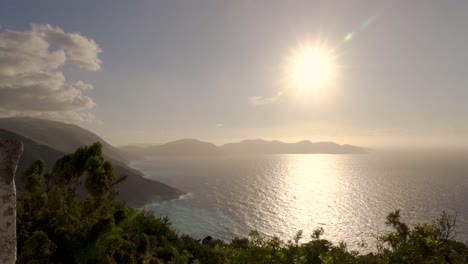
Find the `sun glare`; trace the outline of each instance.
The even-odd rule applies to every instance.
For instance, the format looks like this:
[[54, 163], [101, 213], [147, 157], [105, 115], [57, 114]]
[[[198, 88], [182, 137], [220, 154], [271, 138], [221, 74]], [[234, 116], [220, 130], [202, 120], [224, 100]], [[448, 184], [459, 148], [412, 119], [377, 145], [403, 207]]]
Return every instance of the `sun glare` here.
[[321, 90], [329, 85], [333, 78], [335, 67], [333, 60], [333, 54], [322, 46], [303, 45], [292, 52], [289, 59], [286, 71], [288, 85], [291, 85], [302, 92], [315, 92]]

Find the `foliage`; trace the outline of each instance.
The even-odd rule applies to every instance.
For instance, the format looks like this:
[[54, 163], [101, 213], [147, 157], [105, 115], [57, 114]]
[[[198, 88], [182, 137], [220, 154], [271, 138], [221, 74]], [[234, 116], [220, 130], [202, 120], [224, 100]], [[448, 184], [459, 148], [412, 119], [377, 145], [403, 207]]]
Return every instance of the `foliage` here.
[[124, 204], [113, 199], [113, 186], [115, 185], [112, 164], [102, 158], [102, 147], [100, 143], [96, 143], [88, 147], [80, 147], [73, 153], [63, 157], [57, 161], [50, 172], [44, 174], [44, 161], [35, 161], [20, 177], [25, 187], [26, 192], [17, 199], [18, 263], [144, 263], [151, 259], [149, 252], [149, 237], [156, 236], [173, 241], [178, 238], [176, 232], [170, 225], [168, 219], [160, 219], [147, 212], [127, 208]]
[[454, 230], [456, 223], [456, 216], [450, 216], [445, 212], [432, 224], [414, 224], [411, 228], [400, 220], [400, 210], [388, 214], [386, 224], [393, 227], [395, 231], [380, 237], [378, 249], [381, 256], [385, 263], [468, 263], [468, 247], [462, 243], [453, 240]]
[[57, 161], [50, 172], [44, 173], [45, 162], [39, 161], [33, 162], [20, 178], [25, 187], [26, 192], [18, 197], [17, 210], [18, 263], [210, 263], [292, 263], [296, 264], [317, 263], [468, 263], [468, 246], [453, 239], [457, 218], [444, 213], [431, 224], [418, 224], [410, 226], [401, 221], [400, 210], [388, 214], [386, 223], [393, 231], [379, 237], [376, 252], [364, 255], [356, 251], [350, 251], [344, 242], [335, 244], [323, 238], [324, 232], [323, 228], [314, 229], [308, 242], [302, 242], [304, 232], [300, 231], [290, 240], [284, 241], [277, 237], [266, 237], [256, 231], [251, 231], [248, 238], [236, 238], [230, 243], [208, 237], [200, 241], [185, 235], [179, 235], [172, 227], [168, 218], [158, 218], [148, 211], [129, 208], [121, 202], [114, 200], [115, 192], [112, 187], [125, 180], [125, 176], [115, 179], [111, 163], [103, 160], [102, 147], [98, 142], [90, 146], [78, 148], [74, 153], [65, 156]]

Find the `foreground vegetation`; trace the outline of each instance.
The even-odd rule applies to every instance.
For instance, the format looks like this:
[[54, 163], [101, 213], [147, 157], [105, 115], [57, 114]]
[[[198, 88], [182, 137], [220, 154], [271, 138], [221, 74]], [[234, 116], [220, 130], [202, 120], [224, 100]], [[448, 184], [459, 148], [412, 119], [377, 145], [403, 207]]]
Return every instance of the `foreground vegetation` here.
[[308, 243], [300, 243], [302, 232], [298, 232], [292, 240], [284, 241], [276, 237], [266, 238], [254, 230], [249, 234], [249, 238], [236, 238], [230, 244], [208, 237], [200, 241], [184, 235], [178, 235], [167, 218], [159, 218], [148, 212], [127, 207], [114, 199], [116, 194], [113, 187], [126, 179], [114, 177], [112, 165], [102, 158], [102, 147], [99, 143], [77, 149], [75, 153], [67, 155], [57, 161], [50, 172], [44, 173], [44, 161], [35, 161], [20, 178], [26, 191], [18, 198], [17, 211], [18, 263], [214, 263], [468, 263], [468, 246], [453, 239], [456, 218], [443, 213], [433, 224], [418, 224], [410, 226], [401, 221], [399, 211], [392, 212], [387, 217], [386, 223], [393, 231], [378, 238], [377, 248], [374, 253], [364, 255], [348, 249], [345, 243], [334, 244], [322, 238], [324, 229], [315, 229]]

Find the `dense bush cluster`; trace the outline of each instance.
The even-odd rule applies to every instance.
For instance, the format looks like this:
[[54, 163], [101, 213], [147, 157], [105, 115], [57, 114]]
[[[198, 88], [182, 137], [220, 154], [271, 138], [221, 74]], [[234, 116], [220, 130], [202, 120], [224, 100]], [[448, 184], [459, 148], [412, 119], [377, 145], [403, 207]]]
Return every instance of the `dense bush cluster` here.
[[21, 177], [26, 192], [18, 198], [17, 211], [18, 263], [216, 263], [392, 263], [468, 263], [468, 246], [454, 240], [453, 235], [456, 219], [444, 213], [435, 223], [409, 226], [401, 221], [399, 211], [391, 213], [387, 218], [387, 224], [395, 230], [378, 238], [378, 245], [374, 253], [363, 255], [356, 251], [349, 251], [345, 243], [334, 244], [322, 238], [323, 229], [315, 229], [308, 243], [300, 243], [302, 232], [298, 232], [291, 241], [283, 241], [277, 237], [267, 238], [254, 231], [249, 234], [249, 238], [236, 238], [230, 244], [208, 237], [200, 241], [187, 236], [177, 234], [167, 218], [159, 218], [148, 212], [129, 208], [114, 199], [115, 193], [112, 187], [123, 179], [114, 179], [112, 165], [102, 158], [102, 147], [98, 142], [88, 147], [82, 147], [58, 160], [50, 172], [44, 173], [44, 162], [38, 161], [34, 162]]

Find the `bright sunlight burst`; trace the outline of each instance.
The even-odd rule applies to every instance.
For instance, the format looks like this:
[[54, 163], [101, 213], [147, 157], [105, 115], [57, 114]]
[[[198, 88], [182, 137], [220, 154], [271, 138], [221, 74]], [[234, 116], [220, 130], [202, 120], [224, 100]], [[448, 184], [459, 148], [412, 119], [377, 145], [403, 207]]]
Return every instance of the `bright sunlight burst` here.
[[300, 47], [292, 51], [288, 60], [286, 71], [288, 85], [291, 85], [302, 92], [316, 92], [321, 90], [329, 85], [333, 78], [335, 68], [333, 54], [323, 46], [319, 45], [301, 45]]

